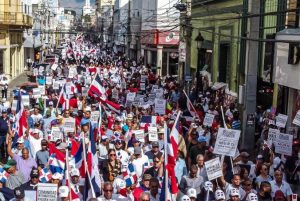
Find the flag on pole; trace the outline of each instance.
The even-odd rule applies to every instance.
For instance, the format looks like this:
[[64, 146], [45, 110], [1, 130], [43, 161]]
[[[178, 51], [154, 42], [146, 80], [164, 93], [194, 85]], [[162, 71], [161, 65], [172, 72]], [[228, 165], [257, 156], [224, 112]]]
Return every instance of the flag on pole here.
[[18, 134], [19, 138], [20, 137], [24, 135], [26, 131], [28, 126], [25, 112], [22, 100], [22, 94], [20, 89], [18, 96], [18, 98], [16, 110], [16, 130]]
[[92, 97], [96, 98], [100, 98], [101, 100], [105, 100], [107, 99], [106, 94], [106, 90], [104, 86], [103, 82], [102, 82], [100, 77], [99, 74], [96, 74], [96, 75], [90, 86], [88, 90], [88, 94]]
[[122, 114], [121, 113], [121, 105], [118, 104], [112, 101], [106, 100], [102, 105], [104, 106], [107, 111], [113, 111], [118, 115]]

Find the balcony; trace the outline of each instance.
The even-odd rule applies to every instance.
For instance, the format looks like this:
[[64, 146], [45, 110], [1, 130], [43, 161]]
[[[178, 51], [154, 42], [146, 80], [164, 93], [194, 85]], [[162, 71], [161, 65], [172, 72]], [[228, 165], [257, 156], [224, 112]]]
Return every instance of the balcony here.
[[32, 17], [31, 17], [27, 15], [22, 14], [24, 13], [8, 12], [0, 12], [0, 24], [7, 25], [27, 26], [32, 26]]
[[217, 2], [218, 3], [223, 1], [225, 0], [192, 0], [192, 6], [199, 6], [203, 5]]

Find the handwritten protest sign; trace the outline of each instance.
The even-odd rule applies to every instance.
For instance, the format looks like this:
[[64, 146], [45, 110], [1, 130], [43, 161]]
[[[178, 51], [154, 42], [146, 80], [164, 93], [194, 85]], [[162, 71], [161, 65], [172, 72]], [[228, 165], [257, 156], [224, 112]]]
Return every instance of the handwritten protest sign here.
[[218, 178], [222, 176], [223, 176], [222, 169], [220, 164], [220, 160], [219, 157], [217, 157], [213, 159], [206, 162], [205, 161], [205, 166], [208, 178], [209, 181], [210, 179], [210, 181]]
[[46, 84], [48, 85], [52, 85], [52, 77], [48, 76], [46, 78]]
[[57, 201], [57, 193], [58, 187], [57, 189], [57, 184], [43, 183], [38, 183], [37, 192], [37, 200], [40, 201], [44, 200], [45, 201]]
[[136, 138], [142, 141], [144, 140], [144, 130], [133, 130], [134, 135], [135, 133], [135, 138]]
[[275, 129], [269, 128], [267, 143], [269, 147], [273, 147], [272, 146], [276, 141], [278, 134], [279, 136], [280, 131], [277, 129]]
[[288, 155], [286, 156], [291, 156], [292, 154], [293, 135], [286, 134], [284, 133], [280, 133], [277, 137], [275, 145], [275, 152], [281, 154]]
[[53, 83], [53, 88], [54, 90], [58, 90], [59, 89], [59, 85], [60, 83], [56, 81], [54, 82]]
[[41, 86], [38, 86], [39, 91], [40, 89], [40, 94], [43, 95], [47, 94], [46, 93], [45, 86], [43, 85], [39, 85]]
[[136, 93], [134, 92], [129, 92], [126, 96], [126, 100], [127, 104], [129, 102], [134, 102], [136, 95]]
[[160, 114], [160, 115], [164, 115], [166, 111], [166, 100], [164, 99], [155, 99], [155, 108], [154, 112]]
[[18, 102], [18, 100], [13, 100], [12, 105], [12, 109], [11, 107], [12, 111], [16, 111]]
[[276, 126], [281, 128], [285, 128], [288, 117], [287, 115], [282, 114], [278, 114], [276, 117]]
[[158, 141], [158, 136], [157, 127], [148, 127], [148, 135], [149, 141]]
[[157, 98], [162, 98], [164, 94], [164, 90], [161, 88], [157, 89], [154, 89], [154, 93], [155, 93]]
[[100, 111], [92, 111], [91, 114], [91, 118], [90, 118], [92, 123], [98, 123], [98, 122], [100, 115]]
[[52, 127], [51, 130], [50, 140], [55, 142], [56, 141], [59, 139], [62, 139], [62, 134], [59, 127]]
[[118, 90], [114, 88], [112, 91], [112, 98], [116, 100], [118, 99]]
[[204, 126], [208, 126], [211, 127], [213, 123], [214, 117], [215, 115], [207, 113], [206, 112], [205, 117], [203, 123]]
[[215, 145], [214, 152], [216, 154], [230, 156], [235, 156], [236, 150], [237, 148], [240, 135], [240, 131], [238, 130], [227, 129], [223, 128], [219, 128], [217, 138]]
[[33, 89], [33, 93], [32, 94], [34, 98], [40, 98], [41, 96], [41, 94], [39, 88], [33, 88], [32, 91]]
[[65, 134], [66, 133], [71, 132], [75, 132], [75, 119], [73, 118], [68, 118], [64, 119], [64, 126], [63, 126]]
[[298, 112], [296, 114], [292, 123], [296, 125], [300, 126], [300, 110], [298, 110]]
[[29, 106], [30, 104], [29, 99], [29, 95], [22, 95], [22, 101], [24, 106]]

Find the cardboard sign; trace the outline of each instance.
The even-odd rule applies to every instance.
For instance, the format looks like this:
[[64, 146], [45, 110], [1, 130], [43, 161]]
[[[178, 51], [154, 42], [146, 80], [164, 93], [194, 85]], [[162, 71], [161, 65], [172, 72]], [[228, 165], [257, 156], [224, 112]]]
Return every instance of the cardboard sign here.
[[296, 125], [300, 126], [300, 110], [298, 110], [297, 114], [296, 114], [292, 123]]
[[75, 132], [75, 119], [73, 118], [65, 118], [64, 121], [64, 126], [63, 126], [65, 134], [66, 133], [71, 132]]
[[280, 133], [281, 132], [277, 129], [275, 129], [269, 128], [267, 143], [270, 148], [272, 147], [272, 146], [276, 141], [277, 137]]
[[61, 132], [59, 127], [52, 127], [51, 129], [51, 133], [50, 140], [55, 142], [59, 139], [62, 139], [62, 132]]
[[144, 130], [134, 130], [132, 131], [135, 135], [135, 139], [136, 138], [142, 141], [144, 140]]
[[207, 173], [208, 179], [209, 181], [210, 179], [210, 181], [218, 178], [222, 176], [223, 176], [222, 169], [220, 162], [219, 157], [217, 157], [213, 159], [206, 162], [205, 163], [205, 168]]
[[60, 83], [56, 81], [54, 82], [53, 83], [53, 88], [54, 90], [58, 90], [59, 88]]
[[35, 88], [31, 89], [33, 90], [33, 97], [36, 98], [36, 99], [41, 97], [41, 94], [39, 88]]
[[297, 194], [292, 194], [292, 201], [297, 201]]
[[215, 115], [207, 113], [206, 112], [205, 117], [203, 123], [204, 127], [205, 126], [211, 127], [213, 123], [214, 117]]
[[52, 77], [48, 76], [46, 78], [46, 84], [48, 85], [52, 85]]
[[40, 94], [43, 95], [47, 94], [46, 93], [45, 86], [43, 85], [39, 85], [41, 86], [38, 86], [39, 91], [40, 89]]
[[293, 135], [286, 134], [282, 133], [280, 133], [277, 137], [275, 145], [275, 152], [281, 154], [288, 155], [286, 156], [291, 156], [292, 154]]
[[145, 91], [146, 90], [146, 86], [144, 82], [141, 82], [140, 85], [140, 90]]
[[288, 116], [283, 114], [278, 114], [276, 117], [276, 126], [281, 128], [285, 128], [287, 122]]
[[231, 156], [234, 157], [235, 155], [238, 144], [239, 139], [241, 131], [237, 130], [227, 129], [223, 128], [219, 128], [217, 138], [215, 145], [214, 151], [213, 153], [221, 155]]
[[129, 102], [134, 102], [136, 96], [136, 92], [130, 92], [129, 93], [128, 92], [126, 96], [126, 100], [127, 104]]
[[158, 113], [160, 115], [164, 115], [166, 111], [166, 100], [164, 99], [155, 99], [155, 108], [154, 113]]
[[57, 201], [57, 193], [58, 189], [57, 184], [43, 183], [38, 183], [37, 192], [37, 200], [40, 201], [44, 200], [45, 201]]
[[92, 110], [90, 119], [92, 123], [98, 123], [98, 122], [100, 115], [100, 111], [93, 111]]
[[11, 107], [12, 111], [16, 111], [18, 102], [18, 100], [13, 100], [12, 105], [12, 109]]
[[148, 135], [149, 141], [153, 142], [154, 141], [158, 141], [158, 136], [157, 127], [148, 127]]
[[30, 104], [29, 100], [29, 98], [30, 100], [29, 95], [22, 95], [22, 101], [24, 106], [29, 106]]
[[34, 76], [38, 76], [38, 72], [39, 73], [37, 68], [34, 68], [33, 70], [33, 74]]
[[25, 194], [24, 201], [36, 201], [36, 198], [37, 192], [32, 190], [33, 191], [25, 190], [24, 193]]

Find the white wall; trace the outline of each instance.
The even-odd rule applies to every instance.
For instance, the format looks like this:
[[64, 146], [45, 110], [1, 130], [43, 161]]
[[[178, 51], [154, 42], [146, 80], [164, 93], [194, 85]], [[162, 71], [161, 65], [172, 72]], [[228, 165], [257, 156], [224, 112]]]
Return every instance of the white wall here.
[[[293, 65], [288, 64], [289, 43], [276, 43], [275, 48], [275, 57], [274, 55], [275, 60], [274, 63], [275, 65], [274, 82], [284, 86], [290, 87], [296, 89], [300, 89], [300, 63]], [[300, 41], [300, 33], [299, 31], [299, 35], [277, 35], [276, 39], [279, 40], [286, 40], [293, 41], [295, 40]]]

